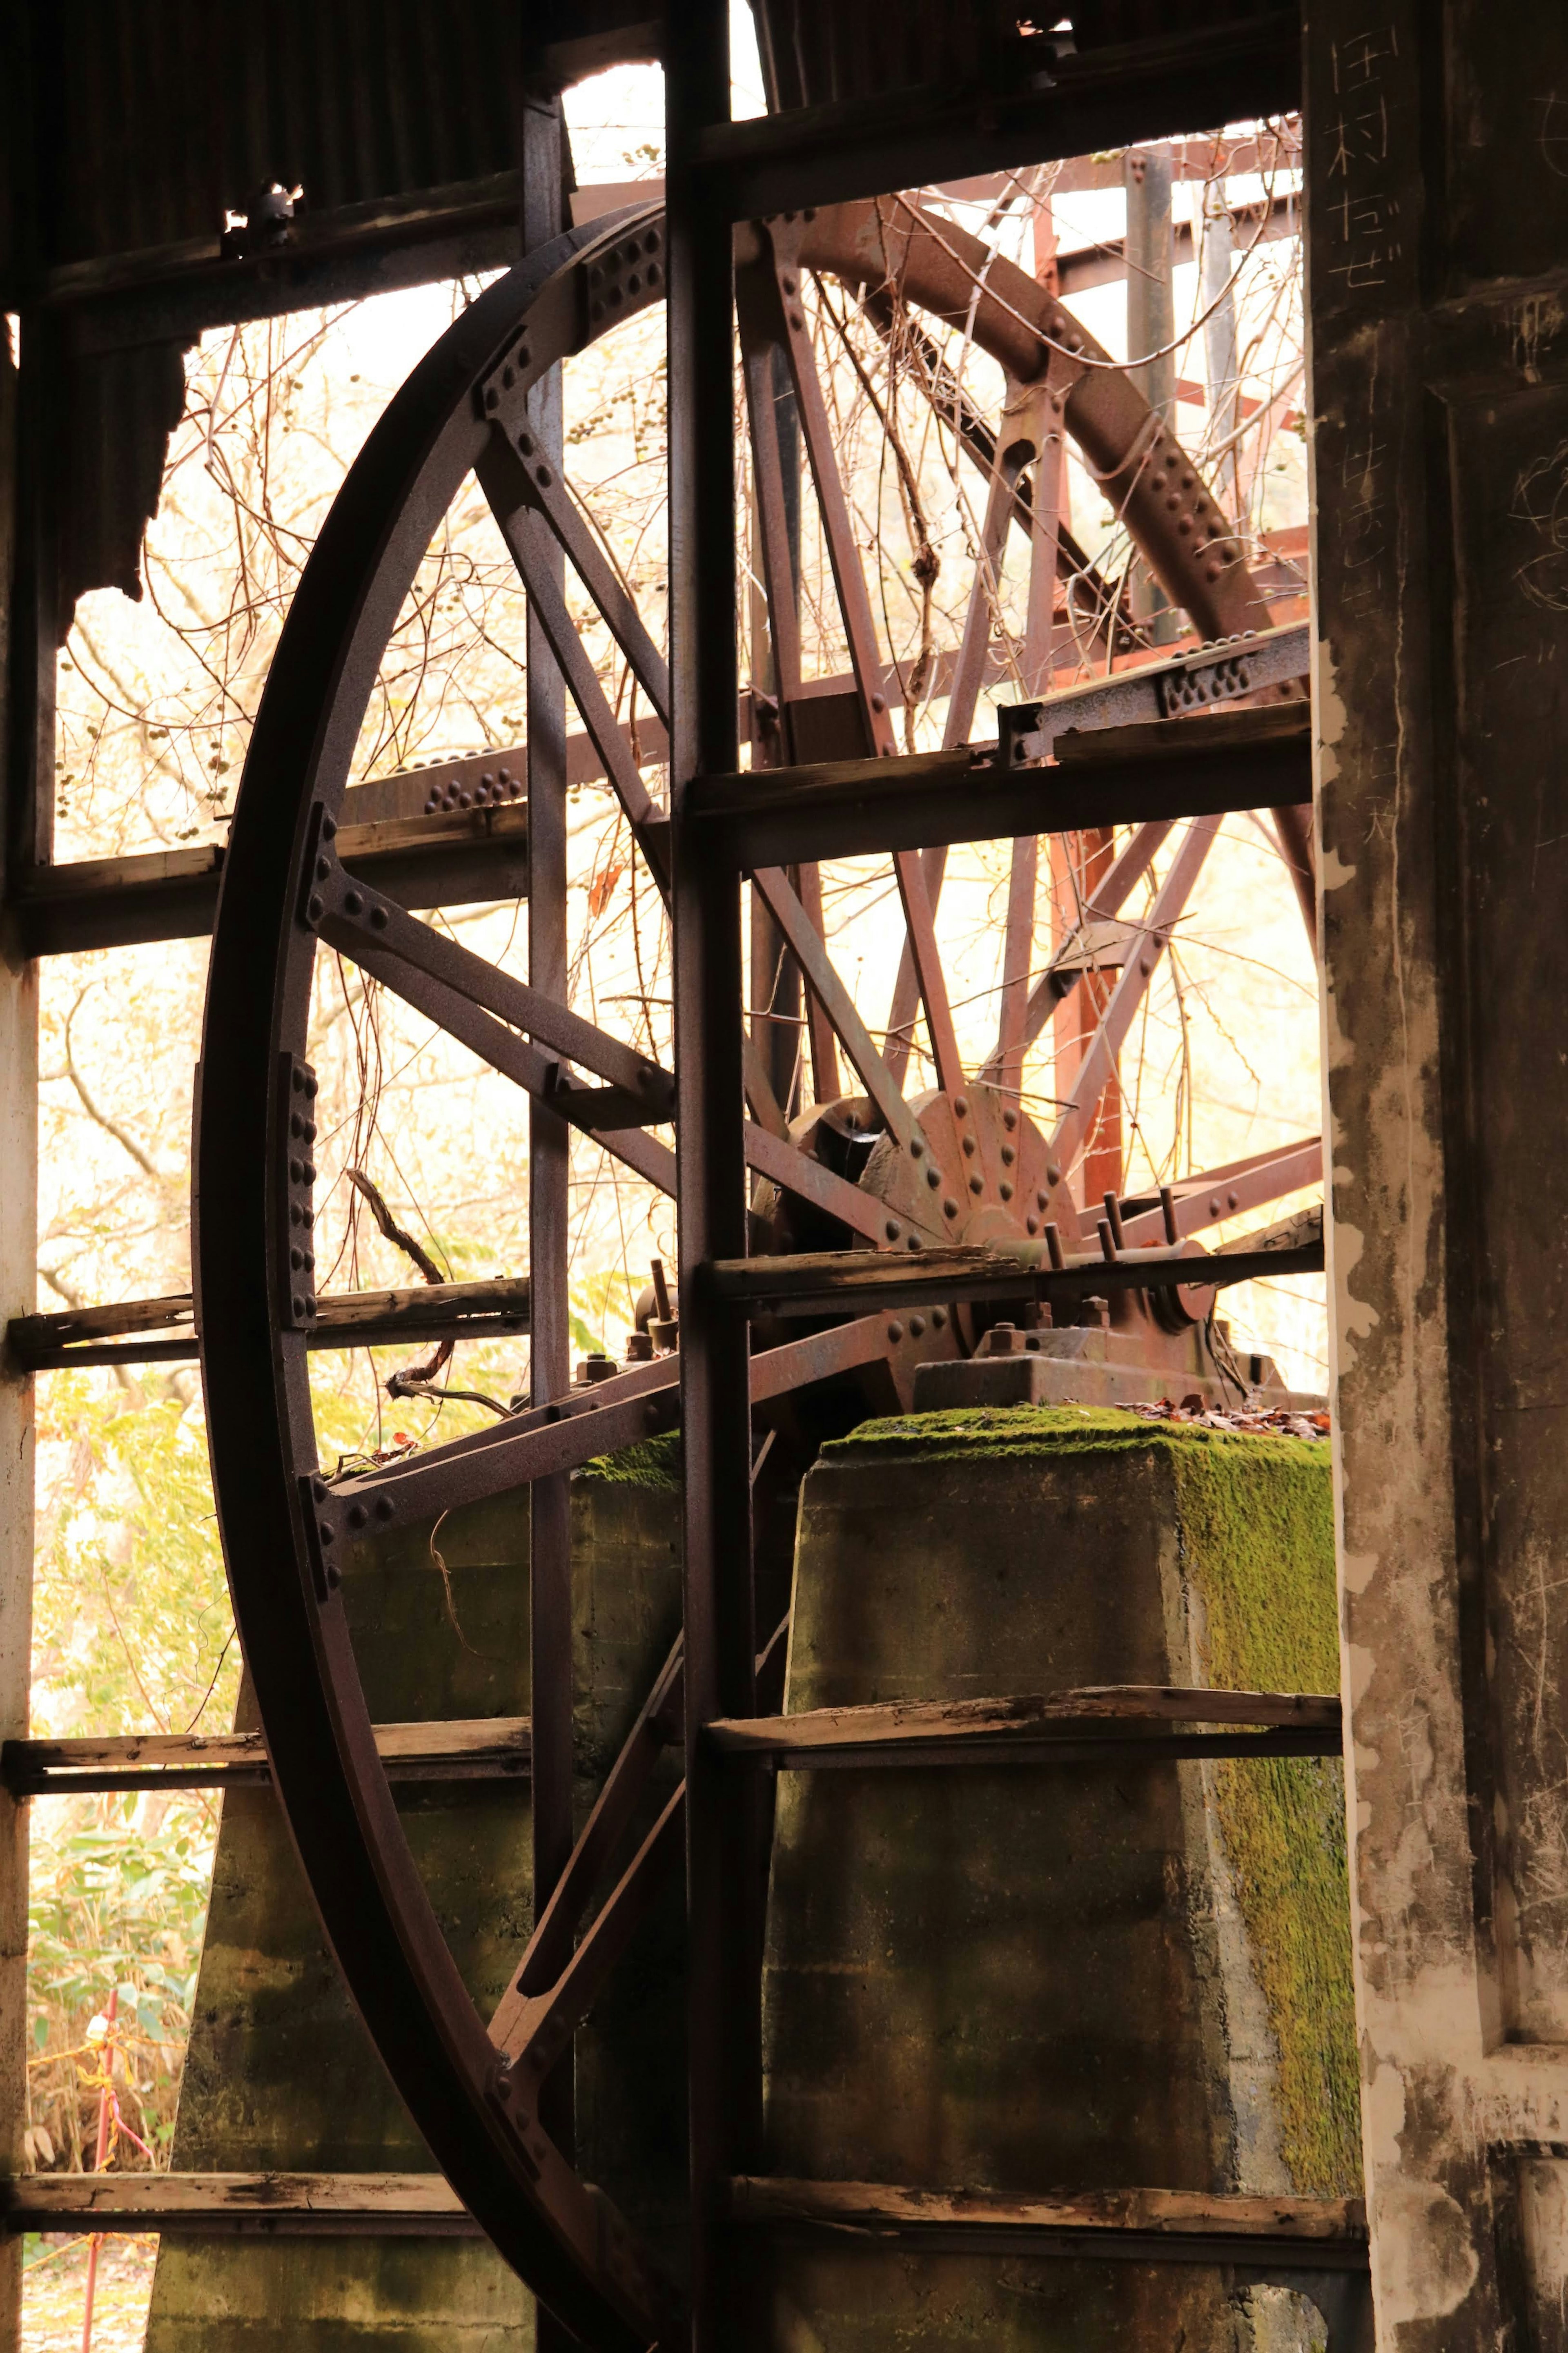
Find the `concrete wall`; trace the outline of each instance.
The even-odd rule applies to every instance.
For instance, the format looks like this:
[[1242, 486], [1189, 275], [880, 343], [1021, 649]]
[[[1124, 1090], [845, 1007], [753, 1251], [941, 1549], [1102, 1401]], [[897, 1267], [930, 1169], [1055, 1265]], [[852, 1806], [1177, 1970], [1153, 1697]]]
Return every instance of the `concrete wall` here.
[[[780, 1776], [766, 1971], [768, 2170], [810, 2177], [1029, 2193], [1058, 2186], [1343, 2192], [1356, 2188], [1357, 2129], [1340, 1768], [1315, 1759], [1214, 1767], [1124, 1758], [1104, 1766], [871, 1769]], [[1312, 1444], [1179, 1431], [1102, 1409], [1017, 1408], [876, 1422], [826, 1450], [803, 1489], [788, 1696], [791, 1709], [906, 1698], [984, 1697], [1093, 1683], [1197, 1682], [1321, 1689], [1335, 1667], [1330, 1462]], [[757, 2253], [758, 2340], [784, 2353], [915, 2353], [964, 2343], [1012, 2353], [1079, 2353], [1086, 2346], [1222, 2348], [1312, 2341], [1317, 2316], [1300, 2301], [1205, 2267], [914, 2253], [869, 2246]]]
[[1568, 1080], [1563, 752], [1568, 711], [1568, 15], [1533, 0], [1307, 0], [1306, 62], [1325, 1040], [1332, 1170], [1330, 1270], [1342, 1514], [1340, 1547], [1365, 2146], [1380, 2344], [1405, 2353], [1564, 2342], [1568, 2247], [1568, 1852], [1563, 1802], [1568, 1745], [1564, 1322], [1568, 1315]]
[[[420, 2169], [430, 2161], [343, 1991], [270, 1791], [227, 1793], [173, 2159], [176, 2168]], [[486, 2244], [426, 2241], [229, 2242], [168, 2235], [160, 2248], [147, 2353], [447, 2353], [532, 2347], [532, 2300]], [[345, 1578], [367, 1693], [381, 1721], [529, 1713], [527, 1495], [449, 1514], [438, 1537], [450, 1578], [450, 1603], [424, 1532], [408, 1532], [360, 1559]], [[573, 1482], [576, 1803], [581, 1817], [672, 1639], [679, 1615], [677, 1491], [658, 1458]], [[660, 1915], [633, 1950], [612, 2007], [584, 2040], [579, 2074], [580, 2139], [587, 2170], [669, 2247], [683, 2184], [679, 2098], [671, 2113], [665, 2077], [683, 2073], [681, 2040], [665, 2026], [637, 2072], [626, 2060], [648, 2003], [679, 2020], [679, 1894], [673, 1923]], [[532, 1925], [528, 1784], [468, 1783], [407, 1790], [401, 1809], [466, 1980], [481, 2005], [498, 1999]], [[674, 2131], [674, 2165], [658, 2136]]]

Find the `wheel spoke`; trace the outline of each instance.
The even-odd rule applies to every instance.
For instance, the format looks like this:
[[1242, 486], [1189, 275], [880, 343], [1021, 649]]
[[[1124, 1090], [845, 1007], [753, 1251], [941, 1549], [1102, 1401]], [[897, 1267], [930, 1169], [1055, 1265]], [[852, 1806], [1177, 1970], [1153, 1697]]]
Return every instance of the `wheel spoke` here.
[[669, 720], [669, 682], [667, 664], [654, 645], [627, 591], [591, 533], [583, 515], [553, 466], [539, 450], [529, 450], [507, 472], [520, 497], [544, 522], [577, 574], [590, 599], [616, 639], [661, 722], [668, 727]]
[[586, 731], [661, 892], [668, 888], [663, 814], [647, 791], [563, 595], [545, 565], [547, 525], [527, 504], [521, 489], [521, 464], [498, 441], [478, 468], [481, 485], [513, 558], [534, 616], [544, 633]]
[[[989, 489], [980, 551], [972, 585], [963, 635], [951, 682], [942, 747], [950, 750], [969, 740], [990, 649], [997, 587], [1007, 535], [1016, 507], [1016, 486], [1021, 470], [1033, 451], [1033, 444], [1018, 437], [997, 454]], [[912, 928], [901, 953], [888, 1024], [886, 1052], [889, 1069], [902, 1085], [911, 1046], [919, 988]], [[925, 890], [933, 923], [945, 875], [946, 846], [935, 845], [920, 854]]]
[[812, 924], [782, 869], [756, 869], [752, 879], [802, 969], [807, 987], [826, 1015], [889, 1133], [908, 1148], [919, 1133], [913, 1115], [830, 961], [821, 937]]
[[747, 1165], [758, 1175], [816, 1206], [879, 1246], [904, 1239], [900, 1219], [890, 1218], [887, 1207], [871, 1195], [837, 1175], [785, 1140], [782, 1141], [753, 1122], [744, 1130]]
[[1004, 950], [998, 1044], [994, 1057], [1002, 1091], [1016, 1097], [1021, 1092], [1026, 1040], [1025, 1032], [1029, 971], [1034, 944], [1038, 865], [1038, 836], [1026, 835], [1016, 839], [1011, 863]]
[[[1170, 821], [1155, 820], [1140, 826], [1082, 913], [1087, 920], [1114, 921], [1131, 892], [1146, 873], [1171, 829]], [[1088, 967], [1082, 953], [1082, 927], [1076, 927], [1028, 992], [1017, 1042], [1019, 1053], [1034, 1041], [1059, 1004], [1070, 994]], [[1005, 1045], [1001, 1040], [981, 1073], [983, 1083], [1001, 1084]]]
[[[331, 1550], [355, 1540], [365, 1527], [385, 1528], [433, 1520], [443, 1512], [516, 1491], [545, 1474], [579, 1468], [583, 1463], [676, 1426], [679, 1411], [679, 1356], [672, 1355], [617, 1374], [611, 1379], [397, 1463], [331, 1484], [316, 1481], [310, 1506], [320, 1540]], [[752, 1407], [772, 1401], [808, 1384], [886, 1359], [889, 1345], [884, 1319], [871, 1316], [757, 1354], [751, 1358], [750, 1379]]]
[[[929, 892], [922, 852], [896, 852], [893, 861], [904, 913], [907, 935], [905, 954], [910, 958], [926, 1019], [938, 1086], [950, 1094], [963, 1090], [963, 1077], [945, 979], [935, 936], [933, 903]], [[890, 1051], [888, 1060], [889, 1075], [896, 1075]]]
[[642, 1103], [621, 1089], [579, 1087], [563, 1073], [559, 1063], [447, 984], [391, 952], [370, 945], [347, 927], [324, 920], [322, 936], [343, 946], [363, 970], [490, 1066], [583, 1133], [588, 1134], [646, 1181], [673, 1198], [676, 1191], [676, 1160], [669, 1149], [630, 1123], [647, 1113]]
[[585, 2018], [604, 1981], [622, 1956], [657, 1893], [683, 1850], [685, 1785], [683, 1780], [669, 1799], [589, 1928], [553, 1982], [535, 1995], [521, 1995], [503, 2005], [505, 2025], [492, 2024], [491, 2037], [512, 2062], [533, 2055], [542, 2073]]
[[1065, 1169], [1072, 1166], [1083, 1145], [1100, 1098], [1115, 1076], [1120, 1050], [1173, 927], [1182, 913], [1222, 820], [1217, 815], [1194, 820], [1147, 918], [1130, 937], [1128, 956], [1099, 1024], [1086, 1050], [1048, 1145], [1049, 1156]]
[[[1190, 1176], [1170, 1188], [1177, 1238], [1184, 1239], [1226, 1219], [1258, 1208], [1322, 1180], [1323, 1166], [1321, 1140], [1316, 1136], [1285, 1146], [1276, 1147], [1210, 1171]], [[1156, 1245], [1168, 1239], [1163, 1207], [1123, 1218], [1123, 1234], [1127, 1247]]]
[[[821, 998], [808, 987], [806, 1003], [807, 1038], [811, 1066], [814, 1100], [820, 1104], [837, 1100], [843, 1092], [837, 1060], [836, 1032]], [[826, 927], [820, 867], [813, 861], [796, 869], [797, 892], [803, 917], [826, 956]]]
[[499, 2049], [515, 2051], [520, 2045], [520, 2023], [528, 2004], [554, 1984], [570, 1961], [578, 1926], [607, 1866], [633, 1819], [658, 1757], [679, 1740], [683, 1704], [683, 1639], [679, 1636], [620, 1750], [490, 2022], [489, 2034]]

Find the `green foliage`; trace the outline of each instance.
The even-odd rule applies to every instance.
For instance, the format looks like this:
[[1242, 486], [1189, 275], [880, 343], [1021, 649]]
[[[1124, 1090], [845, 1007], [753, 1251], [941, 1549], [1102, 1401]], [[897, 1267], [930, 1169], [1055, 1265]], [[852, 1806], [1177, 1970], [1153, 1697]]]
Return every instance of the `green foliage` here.
[[[86, 1373], [53, 1375], [39, 1385], [41, 1504], [35, 1588], [34, 1730], [53, 1735], [225, 1727], [232, 1721], [239, 1663], [220, 1554], [200, 1416], [175, 1394], [144, 1396]], [[126, 2126], [160, 2155], [170, 2142], [199, 1953], [217, 1815], [210, 1797], [195, 1792], [41, 1800], [32, 1808], [29, 1932], [30, 2146], [34, 2162], [91, 2163], [98, 2105], [97, 2061], [80, 2056], [89, 2022], [119, 1988], [114, 2086]], [[121, 2141], [116, 2162], [143, 2163], [130, 2140]]]

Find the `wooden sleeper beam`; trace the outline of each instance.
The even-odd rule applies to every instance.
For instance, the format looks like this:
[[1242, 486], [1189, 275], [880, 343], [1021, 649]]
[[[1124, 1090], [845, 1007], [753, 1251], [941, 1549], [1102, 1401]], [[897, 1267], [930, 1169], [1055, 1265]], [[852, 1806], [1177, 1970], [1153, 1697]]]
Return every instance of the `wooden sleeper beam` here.
[[[200, 1788], [270, 1785], [271, 1772], [262, 1735], [251, 1734], [136, 1735], [50, 1740], [12, 1738], [0, 1745], [0, 1782], [16, 1797], [175, 1787]], [[413, 1781], [527, 1778], [531, 1766], [531, 1724], [526, 1716], [387, 1724], [374, 1727], [377, 1748], [391, 1780]]]
[[250, 2236], [480, 2237], [481, 2232], [439, 2173], [35, 2173], [0, 2181], [0, 2226], [10, 2235], [25, 2232], [84, 2234], [158, 2232]]
[[845, 1766], [1075, 1762], [1100, 1750], [1139, 1746], [1153, 1755], [1338, 1755], [1342, 1751], [1342, 1710], [1339, 1695], [1226, 1691], [1155, 1686], [1110, 1686], [1038, 1695], [937, 1702], [907, 1701], [817, 1709], [788, 1715], [714, 1720], [705, 1727], [709, 1744], [727, 1757], [774, 1764], [782, 1769], [815, 1769]]
[[1058, 2256], [1193, 2262], [1293, 2270], [1366, 2271], [1369, 2262], [1365, 2209], [1361, 2200], [1206, 2194], [1149, 2189], [1105, 2189], [1019, 2197], [988, 2191], [940, 2190], [864, 2183], [740, 2176], [728, 2184], [731, 2223], [779, 2232], [804, 2232], [902, 2242], [937, 2249]]

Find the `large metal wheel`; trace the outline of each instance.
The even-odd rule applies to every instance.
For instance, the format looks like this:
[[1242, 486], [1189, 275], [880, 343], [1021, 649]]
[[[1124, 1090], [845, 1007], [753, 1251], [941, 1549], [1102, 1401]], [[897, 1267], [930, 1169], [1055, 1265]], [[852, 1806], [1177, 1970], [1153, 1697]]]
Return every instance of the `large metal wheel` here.
[[[679, 1356], [663, 1355], [478, 1433], [357, 1476], [321, 1475], [305, 1367], [313, 1315], [314, 1077], [304, 1058], [312, 964], [324, 944], [352, 960], [652, 1184], [674, 1194], [675, 1155], [650, 1132], [674, 1118], [672, 1074], [345, 873], [333, 844], [352, 757], [382, 655], [424, 554], [468, 475], [476, 474], [656, 884], [668, 882], [667, 819], [642, 783], [552, 570], [563, 549], [657, 712], [668, 720], [666, 665], [530, 429], [526, 395], [557, 363], [663, 296], [663, 218], [648, 207], [562, 238], [484, 292], [413, 373], [356, 461], [306, 569], [269, 677], [239, 794], [214, 940], [202, 1064], [197, 1145], [197, 1295], [213, 1467], [233, 1598], [280, 1795], [333, 1947], [375, 2043], [442, 2168], [506, 2259], [572, 2333], [605, 2348], [678, 2341], [677, 2303], [604, 2199], [581, 2181], [539, 2122], [540, 2090], [613, 1960], [641, 1894], [679, 1856], [679, 1796], [628, 1864], [615, 1902], [574, 1946], [583, 1901], [631, 1816], [634, 1790], [673, 1707], [678, 1662], [657, 1691], [493, 2020], [479, 2015], [460, 1980], [407, 1846], [374, 1741], [342, 1603], [340, 1561], [356, 1539], [564, 1471], [677, 1420]], [[1269, 627], [1230, 526], [1167, 428], [1052, 296], [948, 223], [900, 198], [757, 225], [738, 253], [739, 311], [777, 711], [759, 760], [896, 752], [887, 674], [798, 297], [803, 272], [832, 281], [888, 334], [963, 322], [1006, 374], [1005, 431], [990, 433], [928, 342], [931, 388], [988, 483], [982, 572], [1015, 529], [1029, 537], [1038, 627], [1026, 655], [1045, 678], [1058, 572], [1076, 571], [1079, 623], [1109, 653], [1128, 620], [1058, 531], [1054, 488], [1064, 431], [1075, 437], [1173, 599], [1211, 649], [1158, 673], [1164, 711], [1259, 691], [1290, 691], [1300, 648]], [[1085, 971], [1081, 955], [1029, 981], [1038, 845], [1016, 845], [999, 1035], [982, 1068], [963, 1068], [933, 923], [943, 853], [896, 857], [908, 945], [882, 1049], [825, 951], [811, 871], [757, 872], [753, 887], [806, 988], [813, 1100], [796, 1109], [790, 1068], [752, 1050], [746, 1139], [757, 1247], [881, 1250], [1079, 1232], [1069, 1177], [1163, 947], [1191, 893], [1219, 820], [1190, 827], [1128, 946], [1068, 1102], [1043, 1126], [1019, 1100], [1024, 1050]], [[973, 1345], [962, 1317], [858, 1316], [785, 1340], [763, 1331], [752, 1366], [757, 1409], [868, 1367], [903, 1395], [918, 1361]], [[778, 390], [793, 392], [855, 679], [834, 708], [802, 693]], [[1226, 1170], [1224, 1208], [1195, 1185], [1133, 1223], [1133, 1241], [1182, 1232], [1313, 1181], [1315, 1145]], [[991, 611], [978, 585], [952, 678], [947, 742], [968, 736], [982, 683]], [[1171, 828], [1142, 827], [1095, 890], [1097, 917], [1121, 914]], [[1131, 714], [1125, 679], [1110, 678], [1046, 706], [1044, 733]], [[1289, 868], [1311, 901], [1300, 812], [1279, 818]], [[937, 1084], [906, 1093], [917, 1008]]]

